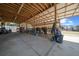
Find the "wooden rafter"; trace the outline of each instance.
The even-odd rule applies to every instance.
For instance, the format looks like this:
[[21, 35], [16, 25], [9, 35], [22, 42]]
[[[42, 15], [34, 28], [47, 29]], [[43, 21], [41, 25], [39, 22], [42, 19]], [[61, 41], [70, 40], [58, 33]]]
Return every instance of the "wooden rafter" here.
[[36, 8], [31, 4], [28, 4], [37, 11], [39, 12], [41, 11]]
[[44, 16], [44, 15], [43, 14], [43, 16]]
[[[50, 19], [54, 19], [54, 15], [55, 17], [54, 12], [56, 11], [50, 10], [54, 8], [52, 7], [54, 7], [52, 3], [47, 3], [49, 4], [45, 3], [41, 4], [43, 3], [34, 3], [36, 4], [30, 3], [26, 4], [26, 2], [24, 5], [21, 10], [21, 11], [18, 10], [21, 4], [16, 4], [12, 3], [14, 4], [4, 4], [0, 5], [0, 9], [1, 13], [0, 11], [0, 17], [2, 15], [6, 22], [7, 21], [14, 20], [12, 19], [16, 17], [17, 22], [26, 22], [24, 21], [31, 23], [33, 25], [37, 24], [35, 25], [48, 24], [53, 23], [53, 20]], [[56, 9], [57, 12], [58, 10], [57, 17], [56, 16], [57, 20], [64, 18], [64, 15], [66, 17], [74, 15], [79, 15], [79, 13], [75, 11], [78, 9], [79, 9], [78, 7], [73, 7], [72, 9], [72, 7], [66, 10], [67, 7], [70, 6], [76, 6], [76, 5], [72, 3], [73, 4], [68, 4], [64, 6], [60, 7], [62, 8]], [[46, 11], [46, 13], [42, 14], [44, 13], [41, 12]], [[47, 8], [49, 11], [47, 14]], [[60, 9], [61, 12], [59, 12]], [[66, 13], [66, 15], [63, 14]], [[59, 5], [58, 3], [57, 5]], [[64, 11], [61, 11], [62, 10]], [[27, 21], [28, 20], [30, 21]]]
[[52, 2], [51, 4], [50, 2], [51, 8], [53, 6]]
[[34, 6], [36, 6], [36, 8], [42, 12], [43, 10], [39, 5], [35, 3]]
[[[74, 4], [69, 4], [69, 5], [62, 7], [56, 10], [59, 10], [72, 5]], [[39, 16], [39, 18], [51, 13], [55, 12], [53, 11], [50, 12], [41, 16]], [[53, 16], [54, 16], [54, 15], [53, 14]]]
[[45, 2], [45, 5], [48, 9], [48, 6]]
[[40, 3], [38, 4], [45, 10], [46, 9], [44, 5]]
[[25, 4], [26, 9], [25, 10], [27, 9], [30, 13], [32, 16], [36, 15], [36, 13], [35, 15], [36, 11], [30, 7], [26, 5]]
[[73, 16], [78, 8], [79, 8], [79, 4], [78, 4], [74, 11], [72, 15]]
[[[24, 5], [24, 3], [22, 3], [17, 12], [18, 15], [22, 9], [22, 8]], [[17, 18], [17, 14], [14, 19], [14, 22]]]

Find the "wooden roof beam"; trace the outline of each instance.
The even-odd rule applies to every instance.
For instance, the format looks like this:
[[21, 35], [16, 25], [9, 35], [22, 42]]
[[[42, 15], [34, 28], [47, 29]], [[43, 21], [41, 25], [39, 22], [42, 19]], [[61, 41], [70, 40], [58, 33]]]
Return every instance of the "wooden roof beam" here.
[[30, 6], [36, 10], [36, 11], [41, 12], [40, 10], [39, 10], [31, 4], [29, 4]]
[[17, 13], [18, 15], [22, 9], [24, 5], [24, 3], [22, 3]]
[[44, 5], [40, 3], [38, 4], [45, 10], [46, 9]]
[[45, 3], [46, 8], [48, 8], [48, 5]]
[[50, 2], [51, 8], [53, 6], [52, 2], [51, 4]]
[[35, 2], [34, 4], [37, 8], [38, 9], [42, 11], [44, 10], [37, 4]]
[[[17, 14], [18, 14], [21, 12], [22, 8], [24, 5], [24, 3], [22, 3], [18, 10]], [[17, 18], [17, 15], [16, 15], [14, 19], [14, 22]]]
[[[73, 5], [74, 4], [69, 4], [71, 5], [68, 5], [64, 7], [62, 7], [56, 10], [59, 10], [66, 7]], [[48, 13], [41, 16], [40, 17], [47, 15], [54, 12], [55, 11], [52, 11]], [[64, 13], [63, 11], [62, 13]], [[58, 14], [60, 14], [59, 12]], [[69, 11], [70, 11], [70, 10], [69, 9]], [[67, 11], [66, 10], [66, 12], [67, 12]]]
[[29, 12], [32, 16], [35, 15], [36, 11], [35, 11], [28, 6], [26, 6], [27, 8], [26, 9], [31, 12]]
[[76, 11], [79, 7], [79, 3], [77, 6], [77, 9], [76, 7], [72, 15], [73, 17]]

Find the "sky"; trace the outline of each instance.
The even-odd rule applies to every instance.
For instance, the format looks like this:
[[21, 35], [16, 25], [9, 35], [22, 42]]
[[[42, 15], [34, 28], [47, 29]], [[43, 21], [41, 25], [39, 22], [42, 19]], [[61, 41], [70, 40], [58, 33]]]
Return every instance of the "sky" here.
[[70, 25], [75, 26], [79, 25], [79, 16], [71, 16], [73, 17], [69, 17], [67, 18], [61, 19], [60, 23], [62, 24], [60, 25], [68, 25], [66, 26]]

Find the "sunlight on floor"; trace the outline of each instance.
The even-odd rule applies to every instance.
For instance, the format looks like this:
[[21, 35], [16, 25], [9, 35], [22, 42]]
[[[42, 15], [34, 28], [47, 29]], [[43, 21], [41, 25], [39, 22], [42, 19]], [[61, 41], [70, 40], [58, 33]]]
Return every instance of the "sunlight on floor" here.
[[79, 36], [64, 36], [64, 40], [72, 42], [79, 43]]

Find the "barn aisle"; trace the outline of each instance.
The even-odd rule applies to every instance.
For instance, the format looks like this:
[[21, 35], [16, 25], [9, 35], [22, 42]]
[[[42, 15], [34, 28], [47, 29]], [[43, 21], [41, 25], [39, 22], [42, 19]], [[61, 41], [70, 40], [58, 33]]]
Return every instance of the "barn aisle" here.
[[[79, 49], [78, 51], [79, 47], [79, 43], [70, 42], [65, 40], [64, 40], [63, 44], [59, 44], [55, 42], [52, 42], [45, 38], [37, 36], [29, 35], [31, 34], [21, 33], [9, 33], [11, 34], [1, 35], [0, 36], [0, 55], [3, 56], [46, 56], [51, 55], [49, 56], [59, 55], [57, 56], [62, 55], [66, 55], [64, 56], [69, 55], [79, 55]], [[69, 37], [65, 36], [64, 39], [67, 38], [65, 39], [69, 39]]]

